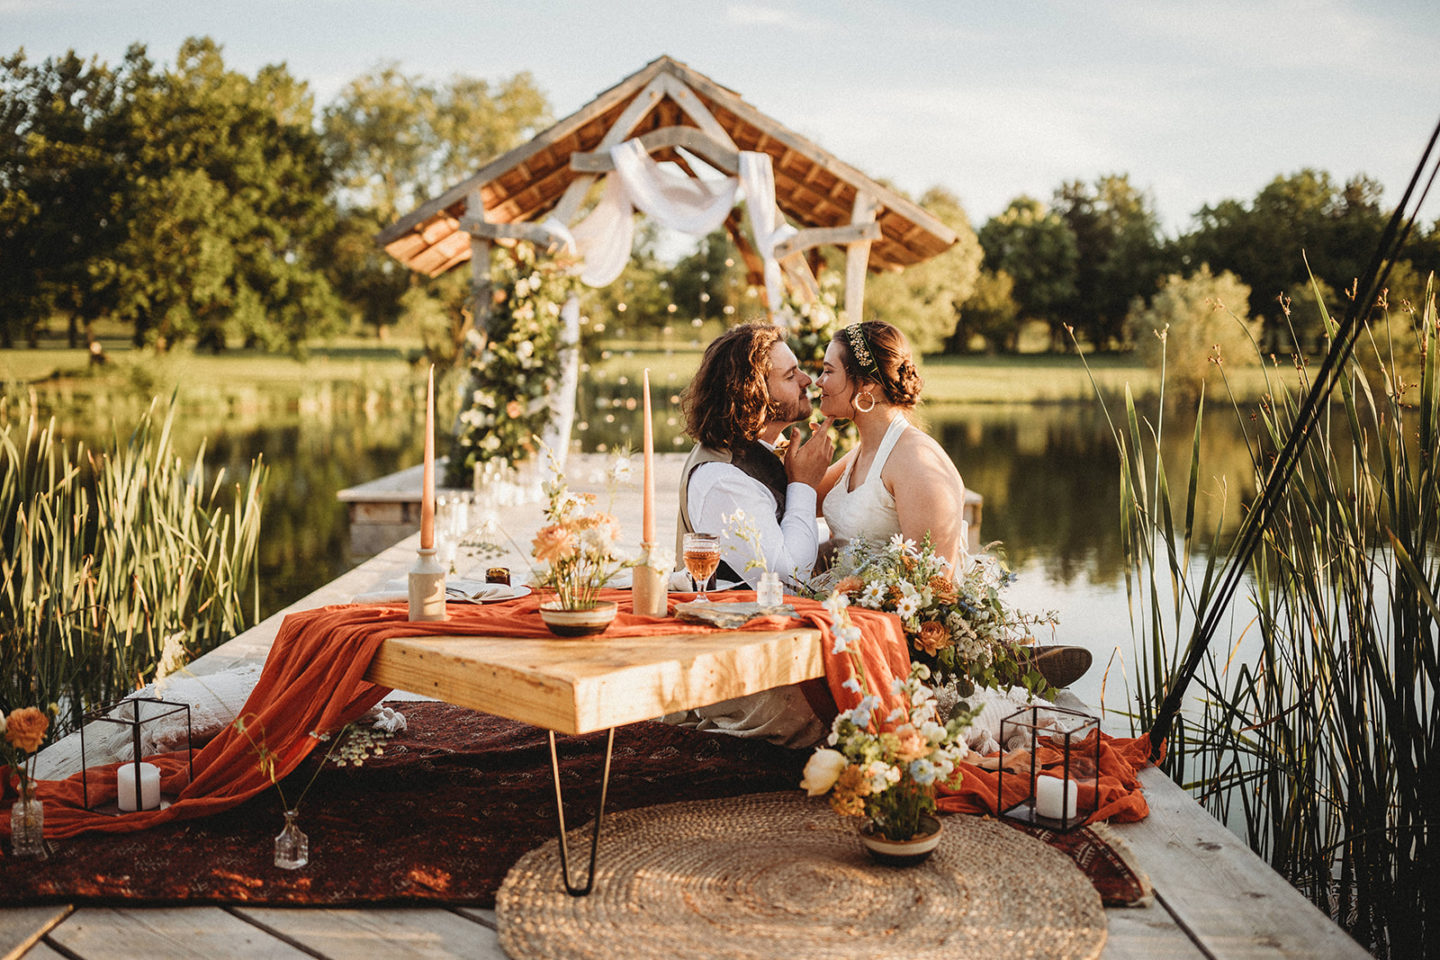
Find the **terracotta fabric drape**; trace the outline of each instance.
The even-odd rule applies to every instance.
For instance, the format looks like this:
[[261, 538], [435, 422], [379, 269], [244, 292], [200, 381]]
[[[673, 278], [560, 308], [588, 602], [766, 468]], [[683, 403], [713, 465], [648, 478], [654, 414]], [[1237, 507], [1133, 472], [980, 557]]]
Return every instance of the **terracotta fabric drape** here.
[[[284, 778], [320, 743], [310, 733], [331, 731], [363, 714], [390, 691], [362, 679], [373, 657], [385, 639], [440, 634], [502, 634], [520, 637], [550, 637], [538, 614], [538, 596], [492, 605], [449, 604], [447, 622], [409, 622], [404, 603], [330, 606], [285, 617], [258, 683], [241, 713], [253, 736], [275, 755], [275, 777]], [[272, 786], [270, 779], [261, 769], [252, 742], [232, 726], [194, 755], [194, 780], [185, 786], [186, 757], [175, 754], [145, 758], [162, 769], [162, 790], [179, 798], [166, 809], [109, 816], [85, 809], [80, 774], [63, 781], [41, 781], [38, 794], [45, 803], [47, 837], [61, 838], [89, 831], [133, 831], [171, 820], [204, 816], [233, 806]], [[861, 656], [874, 689], [884, 702], [880, 717], [899, 703], [890, 690], [892, 679], [909, 675], [908, 650], [899, 620], [892, 614], [851, 608], [852, 620], [862, 631]], [[852, 671], [848, 656], [832, 654], [831, 617], [820, 603], [791, 597], [797, 617], [755, 620], [745, 629], [765, 631], [789, 624], [814, 626], [822, 631], [827, 684], [840, 710], [854, 707], [860, 698], [842, 685]], [[628, 614], [629, 592], [604, 591], [601, 598], [619, 600], [622, 611], [607, 633], [612, 636], [705, 632], [714, 628]], [[115, 799], [115, 764], [92, 768], [88, 774], [91, 806]], [[751, 591], [732, 591], [726, 597], [743, 601], [754, 600]], [[670, 605], [692, 599], [690, 594], [670, 594]], [[0, 831], [8, 833], [8, 818], [0, 818]]]
[[[1097, 810], [1086, 823], [1108, 820], [1119, 822], [1137, 821], [1148, 815], [1148, 807], [1140, 787], [1138, 771], [1149, 763], [1150, 739], [1144, 736], [1137, 738], [1114, 738], [1097, 731], [1072, 747], [1071, 777], [1085, 779], [1080, 783], [1077, 807], [1083, 810], [1097, 803]], [[937, 788], [936, 805], [940, 810], [953, 813], [998, 814], [1000, 778], [997, 769], [986, 769], [969, 761], [958, 764], [963, 776], [957, 789]], [[1003, 757], [998, 753], [991, 756], [1006, 764], [1004, 807], [1009, 808], [1022, 801], [1030, 792], [1028, 752], [1018, 751]], [[1037, 776], [1041, 769], [1059, 777], [1063, 760], [1059, 750], [1042, 743], [1037, 754]], [[1101, 737], [1098, 776], [1088, 769], [1095, 752], [1094, 737]]]

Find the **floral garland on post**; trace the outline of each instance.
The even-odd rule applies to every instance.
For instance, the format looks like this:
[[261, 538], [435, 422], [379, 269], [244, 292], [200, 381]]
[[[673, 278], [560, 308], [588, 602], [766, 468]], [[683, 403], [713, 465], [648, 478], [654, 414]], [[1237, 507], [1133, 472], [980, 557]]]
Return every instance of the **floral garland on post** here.
[[543, 434], [555, 414], [550, 400], [560, 380], [560, 308], [573, 291], [575, 282], [564, 264], [552, 260], [538, 261], [532, 244], [519, 241], [512, 249], [491, 256], [491, 286], [494, 300], [486, 332], [470, 327], [463, 347], [469, 370], [444, 481], [447, 486], [470, 487], [476, 465], [491, 461], [519, 463], [538, 453], [534, 438]]
[[833, 335], [840, 327], [838, 300], [840, 288], [840, 274], [835, 270], [822, 271], [819, 280], [819, 293], [814, 301], [804, 302], [787, 287], [781, 305], [774, 313], [774, 322], [787, 331], [787, 341], [802, 367], [813, 376], [818, 376], [821, 370], [826, 349]]

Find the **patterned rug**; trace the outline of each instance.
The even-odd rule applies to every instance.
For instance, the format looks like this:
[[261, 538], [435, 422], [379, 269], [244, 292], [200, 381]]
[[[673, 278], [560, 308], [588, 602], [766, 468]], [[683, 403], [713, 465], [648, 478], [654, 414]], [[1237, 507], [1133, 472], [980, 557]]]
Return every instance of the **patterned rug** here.
[[[325, 765], [303, 803], [298, 825], [309, 837], [310, 863], [292, 872], [273, 866], [273, 840], [283, 824], [281, 800], [273, 790], [224, 814], [133, 833], [85, 835], [53, 843], [52, 856], [41, 862], [0, 855], [0, 905], [44, 902], [340, 905], [418, 903], [491, 907], [506, 871], [528, 851], [555, 836], [554, 791], [544, 730], [441, 703], [389, 703], [408, 717], [408, 729], [360, 767]], [[699, 800], [797, 788], [808, 751], [791, 751], [763, 743], [684, 730], [657, 723], [641, 723], [616, 730], [607, 813], [680, 800]], [[570, 827], [592, 818], [604, 748], [604, 733], [557, 738]], [[1138, 876], [1093, 832], [1081, 831], [1057, 845], [1083, 866], [1108, 903], [1140, 900], [1144, 893]], [[315, 771], [312, 758], [285, 783], [292, 797]]]

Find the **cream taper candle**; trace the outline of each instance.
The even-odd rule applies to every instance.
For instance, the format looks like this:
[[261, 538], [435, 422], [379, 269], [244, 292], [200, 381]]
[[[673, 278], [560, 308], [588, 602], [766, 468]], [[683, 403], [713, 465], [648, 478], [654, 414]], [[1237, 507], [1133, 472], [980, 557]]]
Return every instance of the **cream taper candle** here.
[[649, 370], [645, 367], [643, 374], [643, 487], [642, 542], [648, 545], [654, 544], [655, 539], [654, 495], [654, 459], [652, 413], [649, 380]]

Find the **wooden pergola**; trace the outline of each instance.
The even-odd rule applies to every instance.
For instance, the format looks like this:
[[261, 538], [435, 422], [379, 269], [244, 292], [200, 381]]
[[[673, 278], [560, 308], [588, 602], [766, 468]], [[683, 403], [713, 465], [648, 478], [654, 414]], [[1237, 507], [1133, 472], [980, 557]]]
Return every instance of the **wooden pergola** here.
[[[867, 270], [899, 270], [944, 252], [957, 240], [954, 232], [932, 215], [749, 105], [735, 92], [667, 56], [661, 56], [523, 145], [502, 155], [379, 233], [377, 240], [387, 252], [410, 269], [434, 277], [471, 260], [477, 310], [488, 304], [490, 244], [529, 240], [543, 250], [557, 244], [557, 235], [540, 222], [548, 218], [573, 225], [596, 178], [613, 169], [609, 148], [636, 137], [655, 160], [672, 162], [693, 177], [701, 164], [735, 175], [740, 151], [759, 151], [771, 156], [778, 207], [799, 233], [777, 245], [773, 255], [793, 273], [810, 276], [804, 255], [825, 244], [846, 250], [846, 313], [860, 319]], [[733, 210], [724, 225], [744, 259], [751, 284], [761, 285], [763, 261], [745, 236], [738, 213]]]

